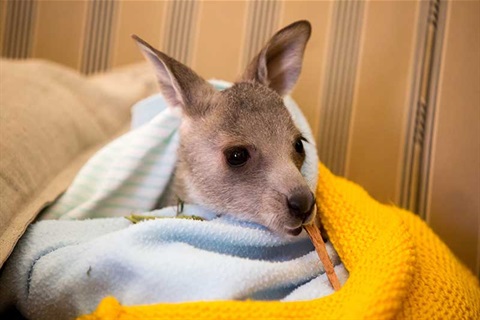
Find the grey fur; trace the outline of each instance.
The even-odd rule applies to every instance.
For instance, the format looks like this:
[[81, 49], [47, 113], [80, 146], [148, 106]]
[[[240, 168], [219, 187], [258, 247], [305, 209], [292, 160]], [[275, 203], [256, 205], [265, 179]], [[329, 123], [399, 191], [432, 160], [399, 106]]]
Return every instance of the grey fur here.
[[[161, 91], [171, 106], [183, 108], [184, 119], [180, 128], [180, 146], [178, 152], [178, 162], [174, 179], [175, 191], [179, 198], [188, 203], [202, 204], [220, 214], [226, 213], [264, 225], [276, 233], [295, 235], [305, 220], [292, 215], [289, 198], [294, 193], [307, 195], [306, 199], [313, 204], [314, 198], [300, 172], [305, 156], [295, 150], [295, 143], [301, 136], [284, 104], [281, 96], [289, 92], [293, 87], [299, 75], [305, 47], [310, 35], [310, 24], [305, 21], [299, 21], [279, 31], [252, 61], [238, 83], [219, 93], [208, 83], [187, 67], [155, 49], [139, 38], [134, 36], [146, 58], [154, 64], [159, 81]], [[225, 158], [224, 151], [233, 146], [245, 146], [251, 157], [243, 167], [231, 168]]]

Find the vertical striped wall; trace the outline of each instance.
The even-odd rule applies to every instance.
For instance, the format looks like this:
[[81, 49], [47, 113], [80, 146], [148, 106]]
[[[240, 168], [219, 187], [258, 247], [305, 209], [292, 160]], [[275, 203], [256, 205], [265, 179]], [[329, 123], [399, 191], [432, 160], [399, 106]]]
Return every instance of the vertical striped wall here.
[[166, 40], [162, 49], [166, 53], [179, 61], [188, 65], [191, 65], [192, 59], [192, 48], [196, 23], [198, 16], [198, 2], [194, 1], [173, 1], [167, 3], [167, 7], [166, 24], [164, 34], [164, 39]]
[[84, 45], [82, 59], [81, 71], [86, 74], [105, 71], [109, 69], [111, 62], [111, 55], [113, 35], [113, 30], [116, 17], [116, 12], [117, 2], [113, 0], [91, 0], [89, 5], [86, 19]]
[[15, 59], [27, 58], [31, 56], [34, 27], [36, 16], [36, 1], [32, 0], [25, 0], [23, 1], [3, 1], [1, 6], [2, 12], [1, 17], [3, 22], [2, 51], [2, 56]]
[[422, 215], [426, 215], [428, 184], [431, 160], [432, 134], [436, 105], [437, 88], [445, 23], [446, 3], [439, 0], [432, 0], [422, 4], [422, 15], [426, 18], [419, 21], [416, 63], [416, 72], [412, 78], [412, 87], [408, 126], [405, 147], [400, 201], [401, 205]]
[[364, 3], [359, 1], [339, 1], [334, 4], [329, 54], [327, 61], [326, 79], [322, 100], [322, 105], [318, 135], [318, 149], [323, 161], [334, 173], [343, 175], [345, 171], [345, 161], [348, 144], [349, 131], [352, 109], [360, 41], [362, 22], [364, 11]]
[[272, 0], [268, 0], [264, 1], [252, 1], [248, 3], [249, 8], [248, 9], [246, 33], [247, 37], [245, 38], [244, 55], [243, 66], [247, 66], [250, 61], [262, 48], [272, 35], [276, 32], [279, 27], [279, 13], [282, 3], [283, 2]]

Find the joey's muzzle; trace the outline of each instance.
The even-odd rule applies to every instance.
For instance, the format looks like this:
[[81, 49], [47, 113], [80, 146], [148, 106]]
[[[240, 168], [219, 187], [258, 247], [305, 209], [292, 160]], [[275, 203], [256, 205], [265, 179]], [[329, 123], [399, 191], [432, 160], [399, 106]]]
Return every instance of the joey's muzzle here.
[[314, 211], [315, 203], [315, 198], [312, 192], [307, 188], [303, 188], [294, 190], [287, 199], [288, 206], [290, 215], [297, 219], [302, 221], [302, 223], [308, 223], [311, 219], [313, 215]]

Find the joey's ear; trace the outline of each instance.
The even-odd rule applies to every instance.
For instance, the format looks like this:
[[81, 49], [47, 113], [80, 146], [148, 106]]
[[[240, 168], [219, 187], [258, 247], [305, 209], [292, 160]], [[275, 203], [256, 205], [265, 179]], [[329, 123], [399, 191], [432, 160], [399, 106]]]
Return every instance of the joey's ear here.
[[293, 88], [298, 78], [301, 71], [304, 52], [311, 33], [311, 26], [308, 21], [303, 20], [291, 24], [277, 32], [269, 41], [256, 57], [250, 63], [242, 76], [242, 81], [256, 81], [269, 87], [274, 90], [282, 96], [288, 94]]
[[136, 42], [146, 59], [151, 62], [155, 69], [155, 72], [160, 86], [160, 90], [169, 105], [173, 107], [181, 107], [188, 116], [196, 116], [205, 114], [208, 110], [210, 98], [215, 94], [215, 89], [206, 81], [188, 67], [165, 54], [157, 50], [136, 35], [131, 36]]

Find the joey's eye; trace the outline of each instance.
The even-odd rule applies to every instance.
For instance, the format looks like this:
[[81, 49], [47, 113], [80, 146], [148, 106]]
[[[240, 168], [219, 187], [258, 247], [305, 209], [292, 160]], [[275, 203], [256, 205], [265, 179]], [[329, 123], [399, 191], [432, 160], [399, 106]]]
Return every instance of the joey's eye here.
[[228, 164], [232, 167], [240, 167], [244, 165], [250, 157], [250, 155], [248, 151], [245, 147], [234, 147], [227, 149], [224, 153]]
[[296, 141], [294, 146], [297, 153], [302, 154], [304, 153], [304, 149], [302, 140], [304, 139], [302, 138], [298, 138]]

